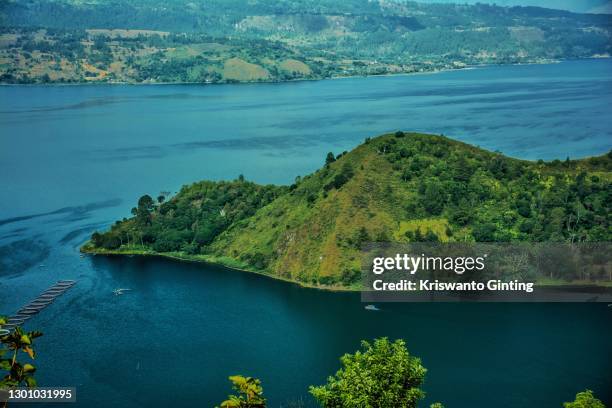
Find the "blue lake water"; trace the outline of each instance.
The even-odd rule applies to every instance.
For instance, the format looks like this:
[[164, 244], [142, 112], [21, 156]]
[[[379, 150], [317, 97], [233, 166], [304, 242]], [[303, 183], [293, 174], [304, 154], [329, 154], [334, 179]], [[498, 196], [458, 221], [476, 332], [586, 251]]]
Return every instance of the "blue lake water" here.
[[[286, 183], [321, 166], [327, 152], [349, 150], [369, 136], [400, 129], [442, 134], [523, 159], [549, 159], [603, 154], [612, 148], [612, 61], [590, 60], [548, 65], [506, 66], [423, 75], [361, 78], [278, 84], [200, 86], [0, 86], [0, 313], [10, 314], [58, 279], [79, 279], [76, 287], [27, 324], [46, 333], [38, 342], [39, 384], [77, 386], [78, 406], [215, 406], [231, 391], [226, 376], [239, 373], [260, 377], [272, 406], [300, 399], [310, 407], [307, 385], [321, 383], [339, 367], [338, 356], [356, 349], [360, 340], [381, 336], [402, 337], [429, 370], [425, 386], [429, 402], [441, 401], [450, 407], [556, 407], [584, 388], [594, 389], [601, 398], [612, 404], [612, 308], [595, 304], [457, 304], [389, 305], [381, 312], [365, 312], [357, 294], [326, 293], [218, 267], [175, 263], [159, 259], [79, 257], [78, 246], [93, 232], [126, 215], [142, 193], [175, 192], [183, 184], [198, 180], [235, 178], [239, 174], [261, 183]], [[124, 296], [113, 296], [112, 290], [119, 287], [134, 289]]]

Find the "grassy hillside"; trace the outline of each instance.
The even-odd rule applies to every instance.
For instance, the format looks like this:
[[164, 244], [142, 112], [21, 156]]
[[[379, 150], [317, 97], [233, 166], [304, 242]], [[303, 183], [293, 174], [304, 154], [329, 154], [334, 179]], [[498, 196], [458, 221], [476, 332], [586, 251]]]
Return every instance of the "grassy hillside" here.
[[382, 1], [354, 0], [339, 1], [321, 0], [212, 0], [198, 3], [185, 0], [130, 0], [119, 2], [100, 0], [86, 2], [71, 0], [0, 0], [0, 82], [28, 83], [33, 82], [198, 82], [271, 81], [326, 78], [333, 76], [366, 75], [419, 72], [458, 68], [468, 65], [536, 62], [610, 55], [612, 51], [612, 23], [609, 16], [582, 14], [532, 7], [501, 7], [486, 5], [425, 4], [399, 0]]
[[148, 204], [134, 209], [135, 217], [118, 223], [108, 233], [95, 235], [83, 250], [95, 252], [141, 251], [147, 253], [165, 253], [221, 262], [291, 280], [314, 285], [351, 286], [358, 283], [360, 270], [360, 247], [364, 242], [471, 241], [483, 242], [514, 241], [611, 241], [612, 235], [610, 220], [612, 197], [612, 154], [578, 161], [532, 162], [513, 159], [439, 136], [399, 132], [367, 140], [352, 151], [336, 156], [329, 154], [323, 167], [314, 173], [299, 179], [290, 187], [261, 187], [243, 180], [218, 183], [204, 182], [184, 187], [174, 198], [160, 205]]

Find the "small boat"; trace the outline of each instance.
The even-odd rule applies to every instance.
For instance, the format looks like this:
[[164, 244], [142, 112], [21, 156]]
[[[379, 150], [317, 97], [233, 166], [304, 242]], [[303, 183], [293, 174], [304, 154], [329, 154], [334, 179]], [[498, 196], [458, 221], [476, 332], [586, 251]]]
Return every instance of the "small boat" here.
[[116, 289], [112, 292], [116, 295], [122, 295], [127, 291], [131, 291], [131, 289], [125, 288], [119, 288], [117, 289]]
[[376, 305], [371, 305], [366, 305], [365, 308], [366, 310], [373, 311], [380, 311], [380, 309], [375, 306]]

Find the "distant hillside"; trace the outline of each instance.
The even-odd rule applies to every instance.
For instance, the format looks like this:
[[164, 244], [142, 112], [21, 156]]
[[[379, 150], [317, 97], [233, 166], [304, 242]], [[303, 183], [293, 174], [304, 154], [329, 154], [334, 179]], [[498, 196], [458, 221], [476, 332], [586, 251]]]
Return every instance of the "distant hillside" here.
[[552, 8], [580, 13], [597, 12], [596, 9], [605, 7], [606, 3], [610, 4], [610, 0], [556, 0], [553, 2], [550, 0], [463, 0], [459, 1], [455, 0], [419, 0], [417, 1], [429, 3], [469, 3], [467, 4], [482, 3], [495, 4], [501, 6], [532, 6], [548, 8]]
[[328, 155], [325, 165], [313, 174], [298, 179], [289, 187], [259, 186], [241, 179], [231, 182], [202, 182], [184, 187], [173, 199], [158, 205], [145, 195], [133, 211], [133, 218], [115, 223], [109, 232], [95, 234], [82, 251], [104, 253], [163, 253], [174, 256], [206, 260], [265, 273], [281, 278], [316, 285], [353, 286], [359, 281], [360, 247], [364, 242], [467, 241], [489, 242], [498, 241], [608, 241], [612, 239], [611, 219], [612, 187], [612, 154], [578, 161], [532, 162], [517, 160], [438, 136], [399, 132], [365, 141], [353, 151], [336, 156]]
[[104, 0], [85, 2], [73, 0], [1, 0], [0, 5], [0, 81], [18, 83], [108, 81], [135, 82], [202, 82], [275, 81], [324, 78], [337, 76], [419, 72], [455, 68], [478, 64], [536, 62], [610, 55], [612, 50], [612, 20], [606, 15], [575, 14], [570, 12], [533, 7], [501, 7], [483, 4], [466, 5], [427, 4], [398, 0], [373, 1], [363, 0], [209, 0], [205, 2], [146, 0], [130, 0], [119, 2]]

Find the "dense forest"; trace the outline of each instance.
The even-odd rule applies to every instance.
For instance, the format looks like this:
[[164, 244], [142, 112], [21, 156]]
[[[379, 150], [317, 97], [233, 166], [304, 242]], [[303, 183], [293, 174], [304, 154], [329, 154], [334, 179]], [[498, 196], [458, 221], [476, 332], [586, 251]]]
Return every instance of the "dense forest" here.
[[611, 216], [612, 190], [612, 154], [587, 159], [546, 162], [533, 162], [514, 159], [439, 136], [399, 132], [367, 140], [352, 151], [335, 155], [329, 152], [321, 169], [297, 180], [289, 187], [260, 186], [241, 178], [225, 182], [201, 182], [186, 186], [173, 198], [142, 196], [132, 211], [133, 217], [116, 222], [108, 232], [93, 234], [91, 241], [83, 247], [83, 251], [100, 252], [161, 253], [222, 263], [308, 284], [350, 286], [358, 284], [360, 276], [360, 247], [368, 242], [608, 242], [612, 240]]
[[611, 34], [612, 20], [606, 15], [582, 14], [532, 7], [503, 7], [481, 4], [471, 5], [427, 4], [398, 0], [381, 1], [353, 0], [339, 2], [328, 0], [243, 0], [194, 2], [146, 0], [80, 2], [69, 0], [1, 0], [0, 5], [0, 81], [9, 83], [102, 81], [109, 82], [195, 82], [274, 81], [326, 78], [336, 76], [407, 73], [459, 68], [474, 64], [525, 63], [609, 55], [612, 48]]

